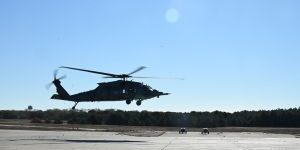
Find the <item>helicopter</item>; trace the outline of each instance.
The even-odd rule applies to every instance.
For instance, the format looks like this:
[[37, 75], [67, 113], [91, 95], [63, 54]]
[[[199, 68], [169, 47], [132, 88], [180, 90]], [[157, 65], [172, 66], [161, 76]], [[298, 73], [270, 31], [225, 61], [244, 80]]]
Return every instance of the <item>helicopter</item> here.
[[161, 92], [151, 87], [140, 82], [138, 82], [131, 80], [127, 80], [130, 78], [158, 78], [156, 77], [138, 77], [131, 75], [142, 70], [146, 68], [144, 65], [127, 74], [115, 74], [102, 72], [70, 67], [62, 66], [58, 68], [68, 69], [86, 72], [103, 75], [105, 76], [102, 78], [109, 78], [120, 79], [115, 81], [98, 83], [98, 85], [95, 89], [83, 92], [77, 94], [71, 95], [65, 90], [61, 84], [62, 79], [66, 78], [65, 75], [61, 77], [57, 78], [58, 70], [55, 70], [53, 74], [54, 79], [51, 83], [46, 86], [48, 90], [52, 84], [56, 87], [57, 94], [52, 94], [51, 99], [70, 101], [75, 103], [72, 109], [74, 110], [79, 102], [88, 102], [111, 101], [126, 101], [126, 104], [131, 104], [135, 99], [137, 107], [141, 105], [142, 101], [156, 97], [158, 98], [163, 95], [169, 95], [170, 93]]

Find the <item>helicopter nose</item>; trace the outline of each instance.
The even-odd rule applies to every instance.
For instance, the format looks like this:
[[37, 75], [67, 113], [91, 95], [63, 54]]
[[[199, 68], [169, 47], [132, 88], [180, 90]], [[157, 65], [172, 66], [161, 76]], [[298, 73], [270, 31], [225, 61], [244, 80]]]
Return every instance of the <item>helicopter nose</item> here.
[[162, 95], [170, 95], [172, 93], [162, 93]]
[[161, 92], [159, 93], [160, 97], [162, 95], [170, 95], [170, 93], [166, 93]]

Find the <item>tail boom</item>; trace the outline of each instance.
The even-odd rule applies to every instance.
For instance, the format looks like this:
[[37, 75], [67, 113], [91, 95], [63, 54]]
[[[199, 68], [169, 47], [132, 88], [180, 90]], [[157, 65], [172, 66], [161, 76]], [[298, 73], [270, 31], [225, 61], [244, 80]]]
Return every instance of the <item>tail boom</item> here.
[[53, 84], [54, 84], [56, 88], [57, 94], [52, 95], [51, 99], [57, 99], [66, 100], [70, 100], [71, 97], [67, 91], [62, 87], [60, 83], [62, 83], [57, 79], [56, 78], [53, 82]]

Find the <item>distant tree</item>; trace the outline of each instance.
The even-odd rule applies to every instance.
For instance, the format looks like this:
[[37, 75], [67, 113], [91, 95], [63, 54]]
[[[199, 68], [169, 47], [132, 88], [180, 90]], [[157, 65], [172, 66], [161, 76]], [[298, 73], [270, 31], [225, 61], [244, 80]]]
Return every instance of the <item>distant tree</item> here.
[[33, 108], [30, 104], [27, 109], [28, 109], [30, 112]]
[[193, 111], [189, 113], [173, 112], [166, 112], [134, 111], [127, 111], [110, 109], [106, 110], [66, 110], [52, 109], [44, 111], [39, 110], [37, 111], [26, 111], [32, 109], [32, 106], [24, 111], [8, 110], [0, 110], [0, 119], [29, 119], [34, 123], [43, 122], [40, 120], [45, 120], [45, 123], [62, 123], [64, 120], [71, 124], [98, 124], [121, 125], [144, 126], [152, 126], [193, 127], [214, 127], [233, 126], [256, 127], [300, 127], [300, 108], [281, 109], [271, 110], [247, 111], [243, 111], [231, 113], [218, 111], [208, 112], [199, 112]]

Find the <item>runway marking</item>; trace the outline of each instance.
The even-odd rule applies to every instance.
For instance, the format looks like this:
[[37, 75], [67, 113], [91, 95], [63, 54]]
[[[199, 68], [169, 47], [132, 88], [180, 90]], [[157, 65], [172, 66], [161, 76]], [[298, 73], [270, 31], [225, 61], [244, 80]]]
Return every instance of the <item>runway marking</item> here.
[[172, 140], [170, 140], [168, 144], [164, 146], [161, 150], [163, 150], [167, 148], [170, 144], [172, 144], [173, 141], [177, 139], [177, 137], [173, 138]]
[[81, 140], [69, 139], [71, 140], [65, 139], [12, 139], [8, 141], [30, 141], [28, 140], [37, 141], [51, 141], [66, 142], [84, 143], [128, 143], [141, 142], [145, 142], [145, 141], [129, 140]]

